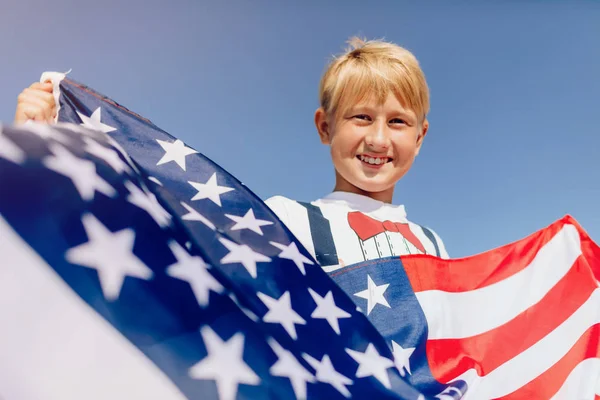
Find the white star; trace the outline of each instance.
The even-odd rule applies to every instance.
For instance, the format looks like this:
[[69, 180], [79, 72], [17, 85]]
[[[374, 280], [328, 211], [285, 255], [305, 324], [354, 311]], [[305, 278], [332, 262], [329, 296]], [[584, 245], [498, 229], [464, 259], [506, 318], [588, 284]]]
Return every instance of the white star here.
[[0, 156], [14, 163], [19, 164], [25, 161], [26, 157], [25, 152], [10, 140], [0, 129]]
[[377, 286], [368, 274], [368, 288], [360, 292], [354, 294], [354, 295], [368, 300], [368, 306], [367, 315], [369, 315], [373, 309], [377, 304], [383, 305], [389, 308], [391, 308], [384, 296], [384, 294], [389, 285], [390, 284], [385, 284]]
[[156, 178], [157, 177], [150, 176], [149, 175], [148, 180], [149, 180], [160, 186], [164, 186], [161, 181]]
[[387, 369], [394, 366], [394, 362], [387, 358], [380, 356], [374, 345], [371, 342], [364, 353], [350, 349], [346, 349], [346, 351], [359, 365], [356, 375], [357, 378], [372, 376], [381, 382], [386, 388], [390, 389], [391, 385], [387, 371]]
[[222, 285], [208, 272], [207, 265], [200, 257], [191, 255], [175, 241], [170, 241], [169, 246], [177, 260], [177, 263], [170, 265], [165, 272], [170, 276], [188, 282], [195, 296], [198, 303], [202, 306], [208, 305], [209, 301], [209, 295], [211, 290], [217, 293], [221, 293], [224, 289]]
[[243, 361], [244, 343], [244, 337], [242, 333], [237, 333], [225, 342], [208, 326], [203, 326], [200, 331], [208, 353], [205, 358], [190, 368], [189, 373], [190, 377], [194, 379], [210, 379], [215, 381], [220, 400], [234, 400], [237, 394], [239, 383], [243, 384], [256, 385], [260, 384], [260, 379], [248, 365]]
[[217, 176], [215, 172], [206, 183], [200, 183], [188, 181], [188, 183], [194, 187], [198, 192], [191, 200], [194, 201], [194, 200], [209, 199], [219, 206], [221, 205], [220, 195], [229, 192], [235, 189], [223, 186], [219, 186], [217, 183]]
[[329, 356], [326, 353], [321, 360], [321, 362], [307, 354], [303, 354], [304, 359], [316, 370], [316, 379], [321, 382], [327, 383], [331, 385], [343, 395], [347, 398], [351, 398], [351, 392], [345, 387], [348, 385], [352, 385], [353, 381], [335, 370]]
[[177, 139], [172, 143], [156, 139], [159, 144], [165, 151], [165, 153], [156, 165], [161, 165], [169, 162], [174, 161], [180, 166], [184, 172], [186, 169], [185, 156], [198, 153], [197, 151], [191, 148], [185, 146], [185, 145], [181, 140]]
[[306, 321], [292, 309], [291, 303], [290, 292], [287, 291], [278, 299], [273, 298], [263, 293], [258, 292], [257, 295], [269, 310], [263, 317], [263, 322], [280, 323], [290, 336], [295, 340], [297, 339], [297, 335], [295, 327], [295, 324], [300, 324], [305, 325]]
[[248, 229], [262, 236], [263, 233], [260, 226], [272, 225], [274, 222], [258, 219], [256, 219], [252, 208], [250, 208], [243, 217], [227, 214], [224, 215], [236, 222], [230, 229], [233, 231], [237, 230]]
[[119, 174], [123, 172], [131, 170], [129, 166], [121, 159], [116, 151], [100, 144], [95, 140], [88, 137], [84, 137], [84, 141], [86, 144], [85, 148], [86, 152], [95, 156], [106, 162], [115, 172]]
[[225, 238], [219, 238], [219, 240], [230, 252], [220, 261], [222, 264], [241, 263], [253, 278], [257, 278], [257, 262], [268, 262], [272, 260], [268, 257], [256, 252], [246, 245], [239, 245]]
[[109, 144], [119, 151], [120, 154], [124, 157], [128, 164], [136, 173], [140, 174], [140, 172], [135, 163], [124, 149], [113, 137], [108, 135], [104, 135], [104, 137], [108, 142]]
[[162, 228], [168, 226], [171, 220], [171, 216], [158, 202], [155, 195], [150, 192], [147, 193], [138, 188], [132, 181], [126, 181], [125, 186], [130, 193], [127, 197], [127, 201], [146, 211]]
[[56, 143], [53, 143], [48, 146], [54, 155], [45, 157], [42, 161], [45, 166], [54, 171], [71, 179], [72, 182], [83, 200], [92, 200], [96, 191], [100, 192], [110, 197], [117, 195], [115, 189], [97, 174], [95, 164], [91, 161], [82, 159], [75, 156], [64, 147]]
[[326, 319], [334, 331], [340, 336], [340, 331], [338, 319], [351, 317], [351, 315], [342, 309], [336, 306], [334, 301], [332, 292], [330, 291], [323, 297], [310, 288], [309, 287], [309, 292], [314, 301], [317, 303], [317, 307], [310, 316], [314, 318]]
[[278, 361], [268, 370], [273, 376], [286, 377], [290, 380], [294, 393], [297, 399], [307, 399], [307, 382], [315, 382], [315, 377], [305, 368], [300, 363], [292, 353], [281, 347], [274, 339], [270, 338], [268, 339], [269, 344], [278, 357]]
[[192, 221], [197, 221], [201, 222], [211, 229], [212, 230], [216, 230], [216, 228], [214, 224], [209, 220], [193, 208], [187, 204], [181, 201], [181, 205], [188, 210], [188, 214], [185, 214], [182, 218], [183, 220]]
[[283, 251], [277, 257], [292, 260], [299, 269], [303, 275], [306, 275], [305, 264], [313, 265], [314, 263], [308, 258], [302, 254], [300, 252], [295, 242], [291, 242], [288, 246], [275, 242], [270, 241], [270, 244]]
[[415, 349], [416, 348], [409, 348], [405, 349], [394, 341], [392, 341], [393, 355], [396, 366], [400, 372], [401, 376], [405, 376], [405, 370], [411, 375], [410, 364], [410, 358]]
[[[30, 132], [43, 139], [54, 139], [62, 143], [67, 145], [73, 142], [72, 141], [71, 137], [66, 134], [58, 128], [66, 128], [73, 132], [79, 132], [73, 128], [76, 126], [62, 125], [53, 125], [45, 124], [29, 120], [26, 124], [26, 129]], [[88, 132], [84, 133], [88, 135]]]
[[144, 263], [133, 254], [133, 249], [136, 235], [132, 229], [124, 229], [114, 233], [109, 230], [91, 214], [83, 214], [82, 222], [89, 241], [66, 251], [66, 259], [71, 263], [97, 270], [99, 280], [105, 298], [110, 301], [118, 299], [125, 277], [130, 276], [146, 280], [150, 279], [153, 273]]
[[[435, 396], [435, 398], [442, 400], [453, 400], [457, 398], [458, 398], [462, 398], [463, 394], [458, 388], [450, 386], [448, 386], [440, 393]], [[455, 394], [459, 396], [457, 397], [455, 395]]]
[[111, 132], [117, 130], [117, 129], [101, 122], [101, 107], [98, 107], [92, 114], [90, 117], [88, 117], [78, 111], [76, 112], [82, 121], [81, 125], [82, 125], [91, 129], [100, 131], [106, 133]]

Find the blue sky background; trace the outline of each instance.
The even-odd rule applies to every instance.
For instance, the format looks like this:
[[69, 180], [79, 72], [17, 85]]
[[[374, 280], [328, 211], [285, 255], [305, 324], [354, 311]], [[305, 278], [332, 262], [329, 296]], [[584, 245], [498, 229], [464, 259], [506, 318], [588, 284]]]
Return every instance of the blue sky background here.
[[73, 70], [70, 77], [90, 86], [145, 117], [219, 163], [263, 198], [278, 194], [301, 200], [314, 200], [333, 189], [334, 177], [327, 147], [320, 145], [313, 123], [320, 75], [331, 56], [341, 51], [351, 34], [386, 39], [401, 44], [417, 54], [428, 79], [432, 96], [431, 127], [422, 152], [410, 173], [397, 186], [394, 202], [405, 204], [410, 219], [434, 228], [443, 238], [452, 257], [466, 256], [517, 240], [569, 213], [596, 239], [600, 239], [600, 128], [600, 1], [301, 1], [145, 1], [4, 0], [0, 18], [0, 122], [12, 122], [18, 92], [38, 78], [44, 70]]

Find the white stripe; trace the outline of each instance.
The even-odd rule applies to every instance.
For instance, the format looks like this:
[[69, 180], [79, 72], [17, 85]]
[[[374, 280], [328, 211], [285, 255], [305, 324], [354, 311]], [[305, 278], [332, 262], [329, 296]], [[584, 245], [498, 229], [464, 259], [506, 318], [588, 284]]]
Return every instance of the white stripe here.
[[176, 386], [140, 351], [91, 308], [48, 266], [46, 262], [23, 241], [0, 215], [0, 254], [2, 261], [0, 273], [0, 394], [3, 400], [18, 400], [41, 399], [50, 400], [161, 399], [186, 399]]
[[[465, 380], [469, 386], [469, 390], [463, 400], [487, 400], [500, 397], [513, 392], [539, 376], [559, 361], [591, 326], [600, 323], [600, 288], [595, 290], [585, 303], [563, 323], [535, 344], [483, 377], [478, 376], [474, 369], [470, 369], [456, 379]], [[588, 377], [592, 382], [599, 377]], [[500, 341], [496, 346], [503, 346]]]
[[596, 385], [600, 383], [600, 358], [591, 358], [583, 361], [577, 365], [569, 375], [564, 384], [551, 400], [594, 400], [595, 395], [600, 395], [600, 387]]
[[547, 293], [568, 271], [581, 253], [579, 234], [574, 225], [566, 225], [546, 245], [539, 250], [534, 259], [525, 269], [497, 283], [482, 288], [460, 293], [452, 293], [436, 290], [423, 291], [416, 294], [427, 320], [429, 331], [429, 339], [443, 339], [471, 337], [491, 330], [506, 323], [541, 300]]

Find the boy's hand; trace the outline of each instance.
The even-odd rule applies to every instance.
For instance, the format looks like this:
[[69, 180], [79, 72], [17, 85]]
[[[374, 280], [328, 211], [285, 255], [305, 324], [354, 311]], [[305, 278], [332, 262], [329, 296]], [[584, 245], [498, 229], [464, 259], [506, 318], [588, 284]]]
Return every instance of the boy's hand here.
[[29, 120], [44, 123], [52, 124], [56, 115], [57, 109], [52, 91], [54, 86], [50, 82], [40, 83], [38, 82], [25, 89], [19, 94], [15, 116], [14, 124], [24, 123]]

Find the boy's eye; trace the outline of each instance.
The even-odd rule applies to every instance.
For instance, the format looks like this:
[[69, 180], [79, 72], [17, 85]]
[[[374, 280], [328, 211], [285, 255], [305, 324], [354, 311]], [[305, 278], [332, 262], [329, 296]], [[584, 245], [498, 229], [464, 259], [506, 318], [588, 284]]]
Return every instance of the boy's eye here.
[[404, 124], [406, 123], [403, 119], [397, 118], [393, 118], [395, 119], [390, 120], [390, 123], [395, 124]]
[[363, 114], [359, 114], [357, 115], [356, 115], [352, 118], [356, 118], [362, 120], [369, 121], [372, 119], [367, 115]]

